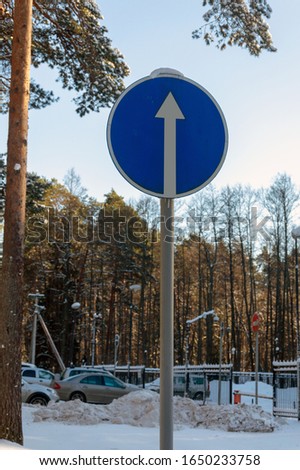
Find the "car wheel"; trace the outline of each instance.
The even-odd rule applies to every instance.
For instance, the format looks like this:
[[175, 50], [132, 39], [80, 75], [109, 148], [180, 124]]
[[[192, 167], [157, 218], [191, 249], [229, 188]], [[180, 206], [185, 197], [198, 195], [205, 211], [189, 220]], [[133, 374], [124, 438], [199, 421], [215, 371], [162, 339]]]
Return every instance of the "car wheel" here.
[[71, 400], [79, 400], [83, 402], [86, 402], [86, 397], [82, 392], [78, 391], [74, 392], [73, 392], [70, 397]]
[[35, 394], [37, 395], [33, 395], [28, 398], [27, 403], [34, 405], [47, 406], [49, 399], [46, 395], [40, 394]]
[[194, 397], [194, 400], [203, 400], [203, 392], [198, 392], [194, 395], [193, 399]]

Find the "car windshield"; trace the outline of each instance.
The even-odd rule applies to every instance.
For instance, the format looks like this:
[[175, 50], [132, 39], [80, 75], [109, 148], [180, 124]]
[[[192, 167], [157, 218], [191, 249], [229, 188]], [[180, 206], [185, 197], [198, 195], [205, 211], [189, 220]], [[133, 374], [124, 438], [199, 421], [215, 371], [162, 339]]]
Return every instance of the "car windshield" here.
[[50, 379], [54, 378], [54, 375], [51, 373], [47, 371], [43, 370], [39, 370], [39, 378], [44, 379]]

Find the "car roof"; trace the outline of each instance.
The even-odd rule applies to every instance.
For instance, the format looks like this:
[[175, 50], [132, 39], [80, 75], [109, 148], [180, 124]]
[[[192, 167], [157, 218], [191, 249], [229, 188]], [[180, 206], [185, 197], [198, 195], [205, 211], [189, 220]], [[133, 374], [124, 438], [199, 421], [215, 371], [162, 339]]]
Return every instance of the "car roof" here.
[[114, 375], [103, 367], [87, 366], [81, 366], [83, 367], [77, 366], [79, 367], [70, 367], [66, 368], [62, 374], [62, 377], [77, 375], [83, 373], [93, 373], [104, 372], [110, 375]]
[[41, 371], [46, 372], [54, 376], [55, 374], [52, 372], [46, 369], [35, 367], [22, 367], [21, 372], [22, 370], [22, 374], [25, 371], [32, 370], [37, 371]]
[[36, 369], [38, 367], [34, 364], [32, 363], [26, 363], [22, 362], [21, 367], [24, 368], [32, 368]]
[[72, 375], [73, 376], [69, 376], [62, 380], [64, 380], [73, 379], [84, 376], [90, 376], [93, 374], [97, 374], [109, 376], [113, 376], [112, 375], [110, 372], [103, 370], [104, 371], [100, 370], [98, 371], [96, 370], [88, 371], [82, 371], [81, 373]]

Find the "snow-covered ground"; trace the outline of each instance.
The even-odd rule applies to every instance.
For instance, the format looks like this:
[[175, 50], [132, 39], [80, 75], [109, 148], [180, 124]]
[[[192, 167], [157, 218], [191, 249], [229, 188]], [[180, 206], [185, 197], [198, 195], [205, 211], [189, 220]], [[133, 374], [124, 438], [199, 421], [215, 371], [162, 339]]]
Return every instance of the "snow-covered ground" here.
[[[24, 448], [39, 450], [70, 450], [74, 449], [93, 450], [146, 450], [159, 449], [159, 395], [154, 392], [142, 390], [123, 397], [106, 406], [86, 404], [79, 402], [61, 402], [44, 407], [23, 406]], [[264, 399], [263, 407], [245, 403], [238, 405], [218, 405], [209, 403], [203, 406], [198, 402], [186, 398], [174, 397], [174, 449], [181, 450], [197, 449], [202, 450], [236, 450], [240, 449], [247, 450], [300, 450], [300, 423], [297, 419], [275, 418], [266, 410], [270, 405], [271, 400]], [[11, 449], [12, 444], [0, 440], [0, 450]], [[265, 395], [267, 385], [260, 384], [260, 394], [262, 389]], [[250, 391], [253, 383], [242, 387]], [[249, 401], [251, 397], [243, 397]]]

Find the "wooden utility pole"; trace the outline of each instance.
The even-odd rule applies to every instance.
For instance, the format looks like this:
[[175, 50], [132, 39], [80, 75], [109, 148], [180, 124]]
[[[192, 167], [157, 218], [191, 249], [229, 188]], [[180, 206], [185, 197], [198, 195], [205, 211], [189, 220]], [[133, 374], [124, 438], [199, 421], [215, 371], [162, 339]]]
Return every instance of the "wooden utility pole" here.
[[0, 368], [1, 372], [0, 391], [0, 438], [5, 439], [22, 444], [23, 440], [21, 414], [21, 342], [23, 281], [23, 262], [25, 219], [27, 154], [28, 121], [32, 29], [32, 0], [15, 0], [13, 19], [14, 23], [11, 66], [11, 84], [10, 93], [6, 191], [2, 277], [0, 285]]

